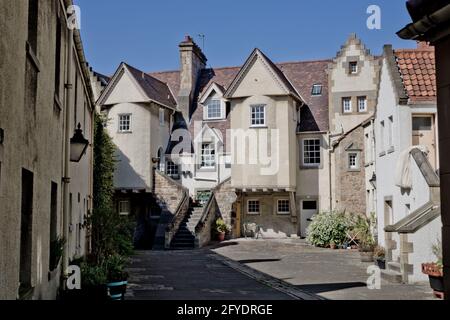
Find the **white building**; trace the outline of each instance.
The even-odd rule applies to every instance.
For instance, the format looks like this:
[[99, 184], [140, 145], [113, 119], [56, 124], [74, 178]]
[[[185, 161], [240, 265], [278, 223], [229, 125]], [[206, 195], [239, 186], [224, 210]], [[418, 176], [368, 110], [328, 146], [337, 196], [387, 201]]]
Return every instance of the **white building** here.
[[[437, 137], [436, 90], [434, 49], [421, 44], [417, 49], [393, 50], [391, 46], [385, 46], [383, 56], [381, 78], [375, 123], [376, 141], [376, 172], [377, 194], [378, 238], [380, 244], [386, 248], [387, 256], [387, 270], [385, 275], [403, 282], [414, 282], [428, 279], [421, 272], [421, 263], [435, 261], [431, 248], [440, 235], [441, 228], [439, 200], [439, 180], [435, 172], [439, 169]], [[428, 150], [427, 155], [419, 150]]]

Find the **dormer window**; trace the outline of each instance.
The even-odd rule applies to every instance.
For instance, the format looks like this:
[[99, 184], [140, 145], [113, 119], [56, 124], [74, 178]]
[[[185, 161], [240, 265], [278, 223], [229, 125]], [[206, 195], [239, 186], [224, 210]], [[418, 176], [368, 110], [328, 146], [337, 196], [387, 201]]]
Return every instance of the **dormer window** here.
[[222, 104], [220, 100], [216, 99], [212, 99], [206, 104], [205, 109], [204, 116], [204, 120], [213, 120], [222, 119], [224, 118]]
[[349, 63], [349, 73], [352, 74], [357, 74], [358, 72], [358, 63], [355, 61]]
[[314, 96], [320, 96], [322, 93], [322, 85], [320, 84], [314, 84], [312, 88], [312, 92], [311, 95]]

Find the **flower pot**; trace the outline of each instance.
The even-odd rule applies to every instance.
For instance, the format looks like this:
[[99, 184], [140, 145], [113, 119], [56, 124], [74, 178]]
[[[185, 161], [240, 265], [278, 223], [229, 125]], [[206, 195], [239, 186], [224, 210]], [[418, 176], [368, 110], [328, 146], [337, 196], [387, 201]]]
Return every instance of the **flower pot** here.
[[219, 242], [221, 242], [225, 240], [225, 232], [219, 232], [217, 236]]
[[385, 259], [376, 259], [375, 261], [377, 266], [381, 269], [383, 270], [386, 269], [386, 263]]
[[107, 283], [108, 293], [109, 298], [112, 300], [124, 300], [125, 295], [127, 287], [127, 282], [128, 281], [124, 280], [123, 281], [119, 281], [111, 282]]
[[361, 251], [360, 254], [361, 262], [373, 262], [374, 260], [373, 256], [373, 252], [365, 252]]
[[423, 273], [428, 275], [431, 288], [434, 290], [436, 296], [443, 297], [444, 287], [444, 283], [443, 274], [441, 268], [435, 263], [426, 263], [422, 264], [422, 271]]

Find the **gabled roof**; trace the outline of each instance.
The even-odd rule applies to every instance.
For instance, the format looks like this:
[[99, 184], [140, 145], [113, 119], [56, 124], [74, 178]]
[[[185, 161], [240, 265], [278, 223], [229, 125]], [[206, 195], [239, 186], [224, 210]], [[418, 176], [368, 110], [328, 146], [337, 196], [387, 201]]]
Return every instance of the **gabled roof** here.
[[230, 98], [235, 91], [246, 74], [251, 67], [254, 61], [259, 57], [269, 69], [272, 73], [277, 81], [280, 85], [286, 92], [286, 94], [290, 95], [300, 101], [303, 101], [297, 91], [279, 68], [257, 48], [253, 50], [253, 51], [242, 67], [238, 73], [235, 78], [227, 89], [224, 95], [225, 98]]
[[399, 49], [394, 51], [399, 71], [401, 75], [410, 103], [432, 102], [436, 102], [436, 72], [435, 53], [433, 47], [422, 46], [422, 47], [415, 49]]
[[165, 83], [133, 67], [127, 64], [122, 62], [114, 75], [110, 80], [107, 86], [103, 91], [97, 102], [100, 105], [104, 104], [107, 98], [114, 89], [122, 76], [125, 72], [130, 75], [137, 87], [148, 100], [150, 102], [154, 102], [162, 106], [172, 109], [176, 109], [176, 101], [168, 85]]
[[[302, 108], [302, 121], [300, 131], [327, 131], [329, 126], [328, 105], [328, 82], [327, 69], [332, 60], [327, 60], [299, 61], [279, 63], [275, 64], [278, 68], [289, 80], [302, 97], [307, 105]], [[216, 83], [225, 89], [229, 88], [231, 84], [241, 69], [241, 67], [223, 67], [219, 68], [210, 68], [202, 70], [200, 77], [198, 81], [198, 86], [194, 102], [198, 101], [198, 97], [204, 94], [208, 89], [212, 83]], [[165, 72], [155, 72], [148, 74], [168, 84], [175, 96], [178, 95], [180, 84], [180, 71], [169, 71]], [[311, 91], [314, 84], [322, 84], [322, 94], [319, 96], [312, 96]], [[194, 113], [196, 107], [194, 106]]]

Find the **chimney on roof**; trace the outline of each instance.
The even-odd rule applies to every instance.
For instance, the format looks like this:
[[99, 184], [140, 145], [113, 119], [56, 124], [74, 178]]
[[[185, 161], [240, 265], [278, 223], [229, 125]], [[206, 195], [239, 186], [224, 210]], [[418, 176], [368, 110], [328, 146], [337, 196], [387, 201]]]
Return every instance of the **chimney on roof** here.
[[183, 41], [179, 44], [180, 56], [180, 89], [178, 99], [178, 107], [183, 114], [183, 115], [187, 124], [189, 120], [193, 98], [201, 72], [206, 66], [207, 59], [202, 51], [188, 34]]

